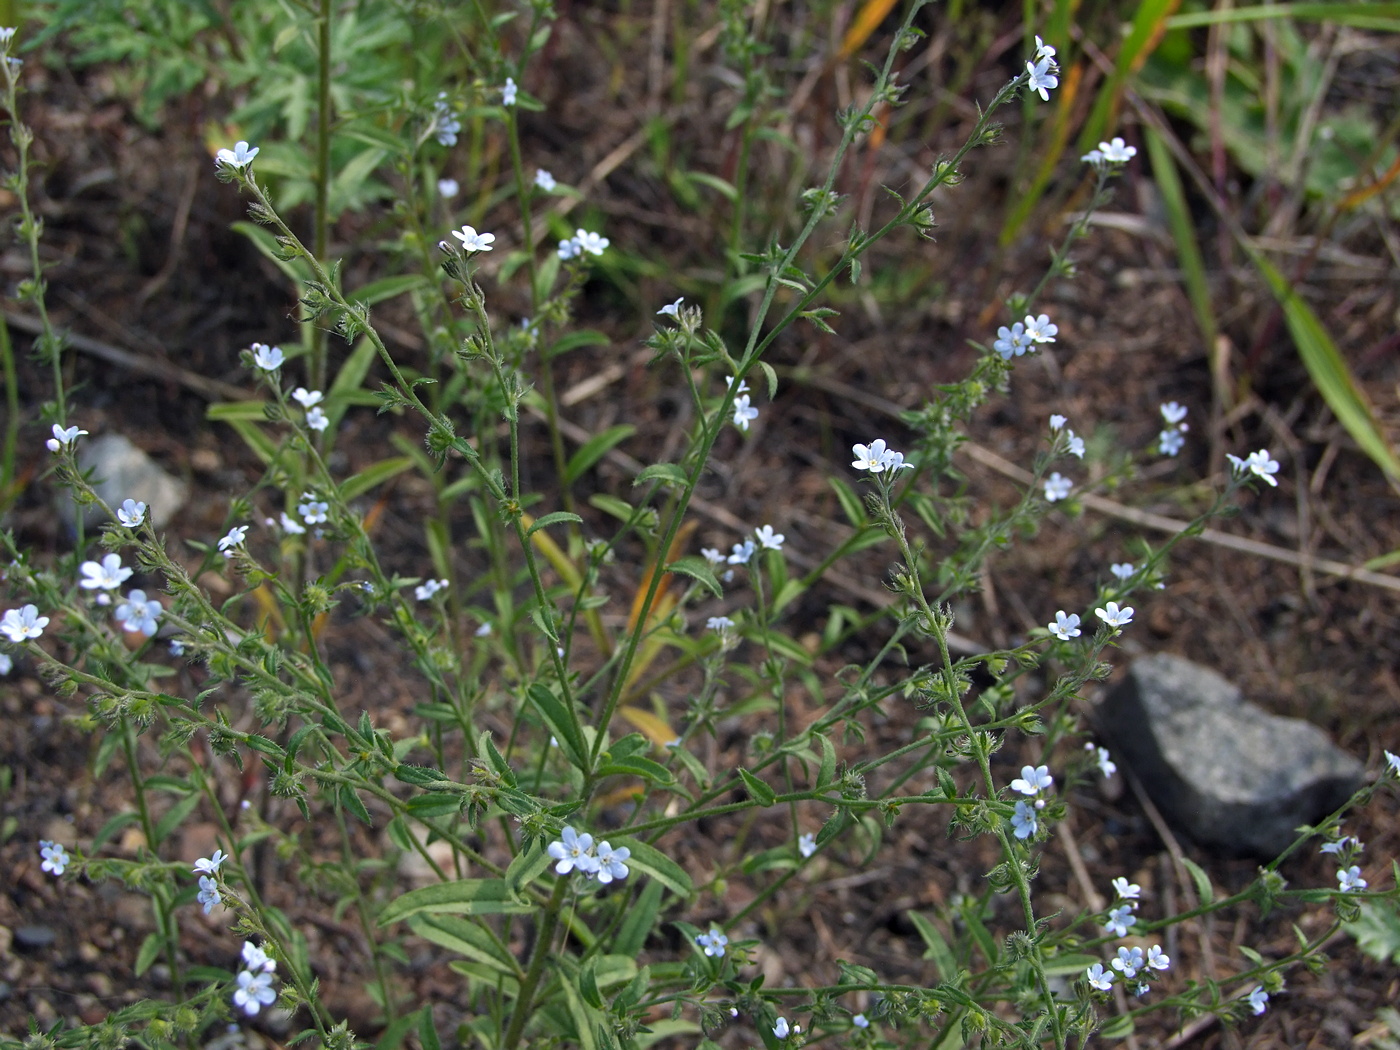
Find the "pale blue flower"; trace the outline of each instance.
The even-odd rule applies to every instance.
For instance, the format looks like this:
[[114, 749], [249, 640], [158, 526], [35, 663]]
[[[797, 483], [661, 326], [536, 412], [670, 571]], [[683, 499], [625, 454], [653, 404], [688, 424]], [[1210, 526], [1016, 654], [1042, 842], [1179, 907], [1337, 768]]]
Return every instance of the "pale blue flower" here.
[[593, 837], [586, 833], [580, 834], [571, 826], [566, 826], [563, 830], [560, 840], [553, 841], [548, 848], [549, 855], [558, 862], [555, 866], [555, 872], [560, 875], [566, 875], [575, 869], [590, 874], [599, 870], [600, 863], [593, 853]]
[[199, 874], [212, 875], [216, 873], [227, 858], [221, 849], [217, 849], [210, 858], [200, 858], [194, 863], [193, 873]]
[[1247, 998], [1255, 1016], [1261, 1015], [1266, 1011], [1269, 998], [1268, 993], [1260, 986], [1256, 986], [1254, 990], [1250, 992]]
[[218, 548], [226, 558], [233, 556], [234, 549], [244, 543], [248, 526], [235, 526], [223, 537], [218, 542]]
[[1165, 423], [1170, 426], [1175, 426], [1182, 423], [1188, 413], [1188, 409], [1174, 401], [1159, 405], [1159, 410]]
[[290, 396], [302, 405], [304, 409], [309, 409], [321, 402], [324, 396], [321, 390], [309, 390], [299, 386], [292, 391]]
[[233, 993], [233, 1002], [249, 1017], [257, 1015], [263, 1006], [270, 1006], [276, 999], [276, 994], [272, 988], [273, 975], [266, 973], [252, 973], [245, 970], [239, 972], [236, 979], [239, 988]]
[[42, 861], [41, 869], [52, 874], [56, 877], [62, 876], [67, 866], [71, 863], [71, 859], [64, 846], [58, 843], [47, 840], [41, 840], [39, 844]]
[[544, 169], [538, 169], [534, 176], [533, 182], [534, 186], [547, 193], [552, 191], [556, 188], [557, 183], [553, 175], [548, 171]]
[[446, 200], [456, 197], [460, 191], [460, 186], [457, 180], [450, 178], [442, 178], [437, 181], [437, 192], [442, 199]]
[[870, 1022], [863, 1013], [857, 1013], [852, 1018], [852, 1025], [861, 1029], [866, 1029], [870, 1026]]
[[1336, 872], [1340, 892], [1353, 892], [1365, 889], [1368, 885], [1367, 881], [1362, 877], [1359, 866], [1353, 865], [1346, 869]]
[[998, 328], [998, 337], [994, 344], [994, 348], [1004, 359], [1009, 360], [1014, 356], [1021, 356], [1034, 344], [1034, 340], [1026, 335], [1024, 325], [1020, 322], [1016, 322], [1009, 328], [1002, 326]]
[[728, 937], [716, 927], [711, 927], [710, 931], [696, 936], [697, 945], [703, 949], [703, 953], [709, 957], [723, 957], [726, 951], [726, 947], [729, 941]]
[[803, 858], [810, 858], [815, 852], [817, 847], [815, 835], [811, 833], [805, 833], [799, 836], [798, 845], [798, 850]]
[[1102, 963], [1095, 963], [1086, 971], [1086, 975], [1092, 987], [1101, 991], [1109, 991], [1113, 983], [1115, 976], [1112, 971], [1106, 971]]
[[1047, 56], [1035, 64], [1027, 62], [1027, 71], [1029, 75], [1027, 85], [1028, 89], [1039, 94], [1043, 101], [1048, 101], [1049, 97], [1048, 91], [1058, 86], [1058, 77], [1051, 70], [1053, 60]]
[[1158, 436], [1158, 451], [1161, 455], [1176, 457], [1184, 446], [1184, 437], [1182, 431], [1177, 428], [1169, 428], [1161, 431]]
[[1026, 764], [1021, 771], [1022, 777], [1012, 781], [1010, 786], [1013, 791], [1029, 796], [1036, 795], [1052, 786], [1054, 777], [1048, 772], [1048, 766], [1042, 765], [1035, 767]]
[[222, 902], [216, 879], [206, 875], [199, 878], [199, 892], [197, 896], [197, 903], [201, 904], [205, 915], [211, 914], [214, 907]]
[[657, 312], [658, 315], [664, 315], [679, 319], [681, 305], [684, 301], [684, 297], [679, 297], [674, 302], [663, 306]]
[[1103, 747], [1096, 747], [1097, 756], [1096, 760], [1105, 779], [1112, 777], [1117, 770], [1117, 766], [1112, 760], [1108, 749]]
[[1136, 570], [1134, 563], [1115, 563], [1111, 565], [1110, 571], [1115, 577], [1121, 581], [1125, 581], [1132, 577]]
[[778, 1017], [772, 1029], [774, 1036], [779, 1039], [786, 1039], [792, 1030], [793, 1030], [785, 1017]]
[[254, 342], [251, 347], [254, 364], [263, 371], [271, 372], [281, 367], [286, 361], [285, 355], [281, 348], [276, 346], [270, 347], [264, 344]]
[[163, 611], [161, 604], [153, 599], [147, 599], [145, 592], [134, 588], [114, 611], [114, 616], [127, 632], [138, 632], [149, 638], [156, 634], [158, 620]]
[[1140, 885], [1129, 882], [1127, 878], [1119, 876], [1112, 879], [1112, 885], [1118, 898], [1122, 900], [1139, 900], [1141, 889]]
[[514, 106], [517, 101], [517, 86], [513, 78], [508, 76], [502, 88], [502, 104], [505, 106]]
[[1058, 331], [1057, 325], [1051, 323], [1047, 315], [1043, 313], [1037, 316], [1027, 315], [1024, 320], [1025, 332], [1025, 338], [1039, 344], [1054, 342]]
[[232, 151], [226, 148], [219, 149], [216, 154], [216, 166], [221, 165], [241, 170], [247, 167], [254, 159], [259, 151], [258, 147], [249, 147], [248, 142], [239, 140]]
[[87, 589], [115, 590], [133, 574], [133, 570], [122, 565], [120, 556], [115, 553], [108, 553], [100, 563], [95, 561], [84, 561], [80, 567], [80, 572], [84, 578], [79, 581], [79, 587]]
[[739, 429], [747, 431], [752, 420], [758, 418], [759, 411], [750, 405], [750, 395], [742, 394], [735, 399], [733, 406], [733, 422]]
[[1167, 970], [1170, 966], [1170, 957], [1165, 954], [1159, 945], [1154, 944], [1148, 951], [1146, 961], [1148, 967], [1155, 970]]
[[765, 524], [754, 531], [760, 548], [781, 551], [786, 535], [775, 533], [771, 524]]
[[12, 643], [19, 644], [31, 639], [36, 639], [42, 635], [44, 629], [50, 621], [48, 617], [38, 615], [38, 608], [33, 604], [26, 604], [18, 609], [7, 610], [0, 620], [0, 633], [4, 633]]
[[1026, 839], [1035, 834], [1038, 829], [1038, 817], [1034, 808], [1024, 801], [1017, 801], [1012, 815], [1011, 822], [1016, 839]]
[[732, 551], [727, 560], [729, 564], [734, 565], [748, 564], [757, 549], [756, 543], [751, 539], [746, 539], [741, 543], [733, 544]]
[[1105, 928], [1119, 937], [1127, 936], [1127, 929], [1137, 923], [1137, 918], [1133, 911], [1133, 905], [1129, 903], [1111, 910], [1105, 923]]
[[1400, 777], [1400, 756], [1387, 751], [1383, 751], [1390, 772]]
[[731, 630], [735, 625], [733, 620], [726, 616], [712, 616], [707, 621], [707, 628], [713, 630], [724, 632]]
[[607, 841], [598, 843], [596, 853], [596, 867], [593, 872], [594, 876], [600, 883], [607, 884], [614, 880], [624, 879], [630, 872], [624, 862], [630, 858], [630, 849], [624, 846], [613, 849]]
[[1120, 608], [1117, 602], [1109, 601], [1105, 607], [1095, 610], [1097, 616], [1109, 626], [1115, 628], [1121, 627], [1131, 622], [1135, 610], [1131, 607], [1124, 607]]
[[1072, 482], [1057, 472], [1053, 472], [1044, 484], [1044, 495], [1047, 502], [1055, 502], [1067, 498], [1072, 490]]
[[450, 582], [446, 579], [429, 579], [415, 588], [415, 597], [420, 601], [430, 600], [437, 592], [448, 587]]
[[76, 425], [65, 428], [57, 424], [52, 424], [52, 431], [53, 437], [46, 442], [46, 447], [52, 452], [56, 453], [71, 446], [79, 436], [87, 435], [89, 432], [76, 426]]
[[1261, 449], [1249, 455], [1246, 459], [1242, 460], [1230, 454], [1225, 457], [1231, 461], [1234, 474], [1242, 477], [1248, 474], [1252, 474], [1262, 479], [1272, 487], [1277, 487], [1277, 482], [1272, 475], [1276, 474], [1280, 468], [1279, 463], [1272, 459], [1267, 449]]
[[1047, 628], [1054, 636], [1063, 641], [1067, 641], [1081, 635], [1080, 618], [1077, 614], [1066, 614], [1063, 609], [1056, 612], [1056, 621], [1047, 624]]
[[492, 245], [495, 239], [495, 235], [487, 232], [478, 233], [471, 225], [465, 225], [459, 230], [453, 230], [451, 235], [461, 242], [461, 247], [464, 252], [473, 253], [493, 250]]
[[120, 524], [129, 528], [136, 528], [142, 523], [148, 506], [143, 502], [127, 498], [117, 510], [116, 515]]
[[1118, 947], [1117, 952], [1117, 957], [1111, 961], [1112, 967], [1122, 973], [1126, 979], [1131, 979], [1136, 976], [1137, 971], [1145, 965], [1143, 949], [1137, 947]]
[[1051, 414], [1049, 422], [1050, 428], [1052, 432], [1057, 432], [1064, 427], [1067, 421], [1067, 417], [1060, 414]]

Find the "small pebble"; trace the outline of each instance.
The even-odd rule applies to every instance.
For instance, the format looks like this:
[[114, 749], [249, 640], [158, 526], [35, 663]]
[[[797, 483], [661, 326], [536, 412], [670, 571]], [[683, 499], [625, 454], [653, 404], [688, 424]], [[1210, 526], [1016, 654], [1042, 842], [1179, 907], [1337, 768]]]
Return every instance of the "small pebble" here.
[[31, 924], [16, 927], [13, 931], [15, 940], [21, 947], [30, 948], [41, 948], [51, 946], [56, 939], [56, 932], [49, 926]]

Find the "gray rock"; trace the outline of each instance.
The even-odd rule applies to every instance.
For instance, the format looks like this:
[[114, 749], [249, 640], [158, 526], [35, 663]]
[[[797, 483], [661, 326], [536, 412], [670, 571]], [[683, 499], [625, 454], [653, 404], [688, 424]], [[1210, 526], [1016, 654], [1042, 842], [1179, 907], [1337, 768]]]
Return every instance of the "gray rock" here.
[[[185, 482], [168, 474], [143, 451], [120, 434], [107, 434], [79, 444], [78, 457], [80, 468], [85, 472], [90, 470], [94, 488], [114, 510], [127, 498], [146, 503], [152, 524], [158, 529], [163, 528], [186, 501], [188, 487]], [[71, 527], [76, 521], [77, 507], [65, 496], [60, 502], [60, 512]], [[85, 510], [85, 522], [90, 528], [105, 523], [100, 508], [94, 506]]]
[[1098, 710], [1100, 726], [1164, 814], [1199, 843], [1233, 854], [1273, 859], [1294, 840], [1297, 826], [1314, 823], [1344, 803], [1362, 782], [1363, 764], [1334, 745], [1318, 727], [1300, 720], [1275, 716], [1243, 698], [1239, 689], [1213, 670], [1173, 655], [1160, 654], [1137, 660]]

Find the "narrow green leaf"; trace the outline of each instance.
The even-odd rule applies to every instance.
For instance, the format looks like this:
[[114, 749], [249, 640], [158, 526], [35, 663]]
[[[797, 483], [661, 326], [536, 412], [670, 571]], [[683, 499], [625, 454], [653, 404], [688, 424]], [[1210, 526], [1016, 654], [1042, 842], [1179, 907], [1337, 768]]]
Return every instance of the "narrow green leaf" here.
[[688, 898], [692, 892], [692, 883], [686, 872], [667, 856], [649, 844], [633, 838], [625, 838], [610, 842], [615, 848], [624, 845], [630, 849], [630, 858], [626, 863], [633, 869], [647, 874], [681, 897]]
[[1208, 355], [1213, 354], [1217, 339], [1217, 329], [1203, 256], [1197, 243], [1194, 224], [1175, 162], [1163, 138], [1148, 124], [1144, 129], [1146, 145], [1154, 177], [1168, 220], [1187, 292]]
[[182, 821], [198, 806], [202, 799], [201, 794], [191, 793], [182, 798], [173, 805], [163, 814], [153, 830], [156, 842], [151, 843], [152, 848], [159, 846]]
[[613, 946], [619, 954], [635, 958], [641, 951], [654, 926], [661, 904], [663, 887], [660, 881], [648, 880], [632, 906], [627, 909]]
[[496, 914], [524, 914], [533, 910], [529, 904], [518, 901], [503, 879], [467, 879], [432, 885], [409, 891], [390, 902], [379, 915], [377, 922], [382, 927], [421, 914], [475, 915]]
[[657, 784], [669, 784], [672, 779], [671, 773], [659, 763], [641, 756], [627, 756], [604, 762], [595, 772], [595, 776], [627, 775], [640, 777]]
[[269, 738], [256, 734], [249, 734], [243, 739], [250, 749], [269, 756], [278, 761], [285, 757], [285, 753], [281, 747]]
[[589, 439], [570, 458], [564, 470], [564, 484], [572, 484], [592, 467], [613, 448], [636, 432], [636, 426], [629, 424], [618, 424], [607, 429]]
[[689, 577], [697, 581], [716, 598], [722, 597], [722, 587], [710, 563], [701, 556], [690, 555], [667, 564], [666, 571]]
[[937, 971], [937, 980], [950, 981], [959, 972], [955, 957], [946, 940], [931, 920], [919, 912], [911, 910], [905, 913], [925, 944], [923, 958], [933, 962]]
[[447, 915], [420, 913], [409, 917], [408, 925], [417, 936], [488, 966], [499, 974], [509, 977], [517, 976], [519, 971], [514, 959], [474, 921]]
[[425, 277], [420, 274], [406, 274], [386, 277], [362, 286], [347, 297], [370, 306], [415, 289], [431, 287]]
[[353, 787], [348, 784], [342, 784], [337, 792], [337, 796], [340, 802], [349, 813], [362, 823], [370, 827], [374, 826], [371, 816]]
[[527, 695], [531, 703], [536, 707], [575, 768], [586, 772], [588, 763], [587, 750], [577, 723], [563, 702], [545, 685], [537, 683], [528, 688]]
[[582, 523], [583, 519], [575, 513], [560, 511], [545, 515], [535, 520], [526, 531], [527, 536], [531, 535], [540, 529], [564, 522]]
[[763, 806], [770, 806], [774, 804], [776, 796], [773, 790], [763, 781], [741, 767], [738, 772], [751, 796]]
[[139, 950], [134, 966], [134, 975], [140, 977], [148, 970], [158, 957], [162, 948], [162, 940], [158, 931], [151, 931], [143, 941]]
[[632, 505], [618, 498], [602, 493], [590, 495], [588, 501], [590, 505], [624, 522], [630, 520], [634, 512]]
[[634, 486], [643, 484], [653, 481], [658, 481], [665, 485], [682, 488], [687, 484], [687, 478], [685, 473], [678, 465], [671, 463], [657, 463], [645, 467], [636, 477], [633, 482]]
[[1214, 894], [1209, 875], [1198, 864], [1183, 856], [1182, 861], [1193, 881], [1200, 904], [1205, 905], [1213, 902]]
[[348, 502], [357, 498], [391, 478], [414, 467], [414, 460], [406, 455], [382, 460], [351, 476], [341, 483], [339, 490], [342, 499]]
[[844, 479], [833, 476], [827, 479], [829, 485], [835, 493], [843, 512], [851, 524], [858, 529], [866, 527], [869, 523], [861, 500], [854, 490]]

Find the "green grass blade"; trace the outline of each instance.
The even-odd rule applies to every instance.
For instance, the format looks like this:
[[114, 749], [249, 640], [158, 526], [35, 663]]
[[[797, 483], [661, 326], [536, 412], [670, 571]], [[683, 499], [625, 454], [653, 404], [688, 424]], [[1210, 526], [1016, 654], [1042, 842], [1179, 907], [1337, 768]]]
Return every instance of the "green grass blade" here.
[[1154, 128], [1147, 124], [1144, 129], [1145, 142], [1156, 185], [1160, 193], [1167, 216], [1187, 292], [1208, 354], [1213, 352], [1218, 337], [1203, 257], [1196, 239], [1188, 205], [1175, 163], [1164, 141]]

